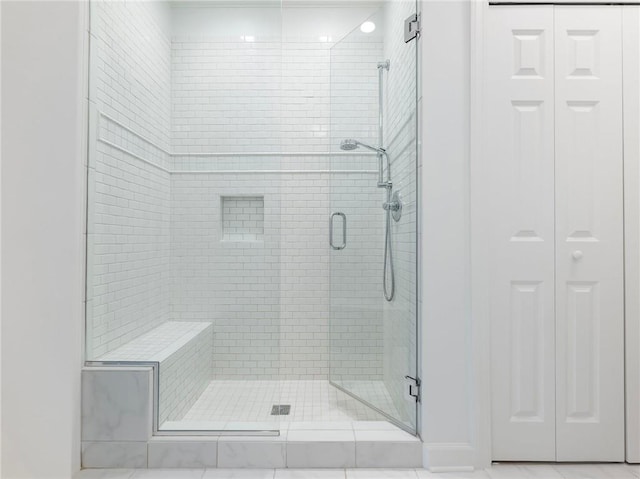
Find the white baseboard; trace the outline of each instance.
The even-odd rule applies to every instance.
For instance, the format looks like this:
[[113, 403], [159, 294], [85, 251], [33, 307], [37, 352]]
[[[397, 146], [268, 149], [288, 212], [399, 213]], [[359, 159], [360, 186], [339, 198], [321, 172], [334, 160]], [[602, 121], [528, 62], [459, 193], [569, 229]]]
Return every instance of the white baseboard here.
[[474, 447], [468, 443], [425, 443], [423, 446], [423, 466], [428, 469], [434, 472], [471, 471], [475, 468], [475, 458], [476, 456]]

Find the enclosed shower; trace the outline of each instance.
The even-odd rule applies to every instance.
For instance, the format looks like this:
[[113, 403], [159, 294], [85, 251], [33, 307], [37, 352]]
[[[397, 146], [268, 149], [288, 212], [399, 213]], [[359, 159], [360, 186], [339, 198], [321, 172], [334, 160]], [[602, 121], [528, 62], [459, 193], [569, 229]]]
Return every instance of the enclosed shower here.
[[157, 434], [275, 434], [289, 427], [327, 428], [327, 424], [389, 424], [415, 433], [419, 383], [417, 367], [417, 163], [416, 42], [405, 42], [405, 20], [416, 14], [416, 1], [295, 2], [270, 0], [262, 2], [91, 2], [90, 103], [87, 251], [86, 365], [152, 366], [155, 372], [154, 425]]

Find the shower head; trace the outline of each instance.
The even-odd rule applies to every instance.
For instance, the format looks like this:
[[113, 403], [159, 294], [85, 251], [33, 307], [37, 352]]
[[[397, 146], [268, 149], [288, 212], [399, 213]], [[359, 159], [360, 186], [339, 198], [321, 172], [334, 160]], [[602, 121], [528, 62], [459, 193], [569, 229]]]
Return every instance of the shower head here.
[[375, 147], [365, 144], [353, 139], [345, 139], [340, 143], [340, 148], [345, 151], [351, 151], [356, 149], [360, 147], [379, 153], [385, 153], [385, 149]]
[[340, 147], [341, 149], [345, 151], [349, 151], [354, 150], [358, 148], [358, 143], [356, 140], [350, 139], [346, 139], [341, 142]]

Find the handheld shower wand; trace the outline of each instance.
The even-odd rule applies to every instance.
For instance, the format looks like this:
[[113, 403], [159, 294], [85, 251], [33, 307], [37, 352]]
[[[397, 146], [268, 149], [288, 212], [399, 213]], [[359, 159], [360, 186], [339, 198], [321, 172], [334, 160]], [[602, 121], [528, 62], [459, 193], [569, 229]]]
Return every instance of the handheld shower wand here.
[[[395, 293], [395, 280], [391, 239], [391, 216], [396, 222], [400, 219], [402, 211], [402, 203], [400, 194], [396, 191], [392, 196], [391, 166], [387, 151], [383, 148], [384, 136], [383, 132], [384, 120], [384, 93], [383, 84], [385, 71], [389, 71], [391, 61], [387, 60], [377, 63], [378, 75], [378, 127], [379, 147], [374, 147], [353, 139], [344, 139], [340, 145], [341, 150], [350, 151], [361, 147], [377, 153], [378, 163], [378, 179], [377, 186], [386, 190], [386, 200], [382, 206], [386, 213], [383, 279], [384, 298], [389, 302], [393, 300]], [[385, 166], [383, 160], [386, 164], [386, 179], [384, 173]], [[390, 281], [387, 286], [387, 277]]]
[[[395, 294], [395, 278], [391, 242], [391, 214], [397, 222], [402, 208], [402, 202], [396, 198], [397, 194], [392, 197], [392, 187], [390, 163], [388, 155], [385, 149], [371, 146], [353, 139], [346, 139], [341, 142], [340, 147], [342, 150], [351, 151], [361, 147], [377, 153], [378, 161], [378, 179], [377, 186], [386, 190], [386, 200], [382, 206], [386, 213], [384, 258], [383, 281], [384, 296], [387, 301], [391, 301]], [[386, 164], [386, 179], [384, 173], [384, 167], [383, 160]], [[387, 277], [389, 274], [389, 288], [387, 285]]]

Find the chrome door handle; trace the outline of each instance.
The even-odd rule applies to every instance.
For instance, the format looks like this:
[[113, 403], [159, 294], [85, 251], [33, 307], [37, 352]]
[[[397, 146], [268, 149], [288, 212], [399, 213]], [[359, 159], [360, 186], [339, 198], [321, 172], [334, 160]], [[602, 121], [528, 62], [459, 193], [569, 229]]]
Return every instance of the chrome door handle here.
[[[346, 247], [347, 229], [347, 224], [346, 215], [341, 212], [335, 212], [331, 214], [329, 224], [329, 232], [330, 246], [335, 250], [341, 250]], [[335, 216], [341, 216], [343, 223], [343, 235], [342, 244], [338, 246], [334, 245], [333, 240], [333, 225]]]

